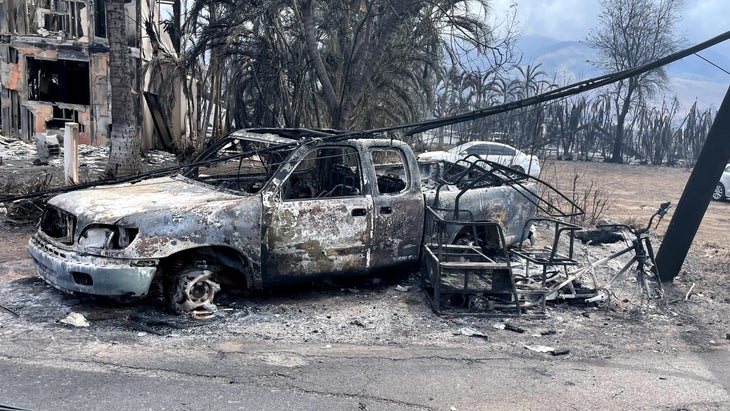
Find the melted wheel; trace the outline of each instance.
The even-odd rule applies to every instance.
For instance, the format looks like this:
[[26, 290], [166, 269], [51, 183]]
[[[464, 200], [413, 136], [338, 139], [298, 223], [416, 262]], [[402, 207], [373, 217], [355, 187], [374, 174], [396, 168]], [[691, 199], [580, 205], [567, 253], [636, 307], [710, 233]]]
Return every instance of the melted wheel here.
[[220, 285], [210, 279], [212, 272], [208, 270], [200, 269], [187, 269], [174, 276], [170, 285], [169, 292], [169, 299], [172, 308], [179, 313], [184, 314], [189, 314], [194, 318], [203, 319], [210, 318], [217, 308], [213, 302], [215, 295], [220, 289]]

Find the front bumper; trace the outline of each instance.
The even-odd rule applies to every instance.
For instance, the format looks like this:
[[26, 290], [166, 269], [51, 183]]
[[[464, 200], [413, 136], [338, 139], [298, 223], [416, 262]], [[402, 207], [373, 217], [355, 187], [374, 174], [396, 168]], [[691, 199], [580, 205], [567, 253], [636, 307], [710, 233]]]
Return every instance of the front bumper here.
[[[51, 285], [61, 290], [107, 296], [117, 296], [140, 297], [146, 295], [157, 269], [157, 260], [129, 260], [87, 255], [83, 255], [77, 252], [61, 249], [45, 241], [36, 234], [29, 240], [29, 251], [34, 260], [39, 276]], [[134, 266], [140, 263], [147, 266]]]

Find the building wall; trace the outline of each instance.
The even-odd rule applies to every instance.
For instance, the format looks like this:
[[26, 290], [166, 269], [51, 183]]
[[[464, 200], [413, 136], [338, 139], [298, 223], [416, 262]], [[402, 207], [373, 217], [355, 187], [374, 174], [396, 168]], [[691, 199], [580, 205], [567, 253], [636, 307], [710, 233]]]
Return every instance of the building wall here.
[[[71, 0], [6, 0], [0, 3], [0, 104], [0, 117], [3, 135], [30, 140], [34, 133], [40, 133], [63, 127], [65, 120], [78, 122], [80, 126], [79, 143], [102, 145], [107, 144], [111, 123], [111, 88], [109, 82], [109, 57], [104, 14], [104, 0], [75, 1]], [[128, 32], [131, 55], [137, 58], [135, 65], [139, 68], [141, 59], [150, 59], [151, 47], [139, 27], [130, 24]], [[142, 105], [140, 114], [144, 148], [158, 146], [152, 121], [146, 105]], [[151, 0], [141, 0], [127, 4], [128, 22], [140, 21], [140, 15], [149, 14]], [[88, 101], [76, 95], [84, 87], [88, 93]], [[141, 97], [140, 87], [130, 84]], [[180, 125], [174, 125], [173, 129], [180, 134]], [[83, 67], [88, 67], [88, 73], [84, 72]], [[178, 116], [174, 121], [181, 122]]]

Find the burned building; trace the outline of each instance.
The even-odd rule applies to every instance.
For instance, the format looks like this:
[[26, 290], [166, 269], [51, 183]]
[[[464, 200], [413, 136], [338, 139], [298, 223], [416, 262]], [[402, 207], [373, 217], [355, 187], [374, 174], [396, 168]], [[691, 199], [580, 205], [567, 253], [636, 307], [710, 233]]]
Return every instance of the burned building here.
[[[111, 111], [109, 60], [105, 0], [0, 0], [0, 81], [2, 85], [0, 96], [0, 117], [3, 135], [29, 140], [34, 134], [63, 128], [65, 122], [79, 122], [79, 143], [104, 145], [110, 135]], [[174, 90], [180, 86], [152, 81], [145, 68], [158, 47], [152, 45], [143, 25], [160, 33], [160, 8], [169, 7], [171, 3], [155, 0], [135, 0], [125, 3], [127, 18], [127, 42], [133, 62], [135, 77], [130, 86], [140, 98], [139, 121], [144, 148], [162, 148], [173, 139], [185, 135], [183, 110], [185, 106], [179, 97], [171, 104], [160, 104], [159, 96], [150, 87], [164, 87]], [[164, 32], [156, 41], [171, 41]], [[173, 94], [181, 97], [182, 91]]]

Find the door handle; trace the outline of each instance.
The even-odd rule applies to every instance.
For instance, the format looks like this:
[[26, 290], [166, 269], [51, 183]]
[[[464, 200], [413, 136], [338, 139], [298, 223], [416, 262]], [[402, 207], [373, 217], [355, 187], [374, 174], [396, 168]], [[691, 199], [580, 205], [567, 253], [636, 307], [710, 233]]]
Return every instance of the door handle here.
[[391, 214], [392, 212], [392, 208], [388, 206], [382, 206], [384, 207], [380, 207], [380, 213], [383, 214]]
[[354, 208], [353, 210], [352, 208], [351, 215], [354, 216], [365, 216], [367, 213], [366, 209], [362, 208]]

